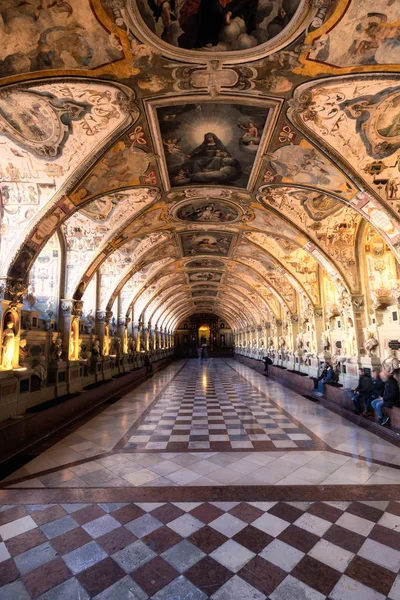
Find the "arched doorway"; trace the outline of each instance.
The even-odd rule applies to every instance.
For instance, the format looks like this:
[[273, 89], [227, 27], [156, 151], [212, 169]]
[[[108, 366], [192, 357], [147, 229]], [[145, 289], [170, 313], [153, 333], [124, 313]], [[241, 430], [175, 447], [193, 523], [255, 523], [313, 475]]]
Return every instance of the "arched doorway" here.
[[210, 328], [208, 325], [204, 324], [199, 327], [198, 333], [198, 337], [200, 345], [204, 344], [209, 345], [210, 341]]

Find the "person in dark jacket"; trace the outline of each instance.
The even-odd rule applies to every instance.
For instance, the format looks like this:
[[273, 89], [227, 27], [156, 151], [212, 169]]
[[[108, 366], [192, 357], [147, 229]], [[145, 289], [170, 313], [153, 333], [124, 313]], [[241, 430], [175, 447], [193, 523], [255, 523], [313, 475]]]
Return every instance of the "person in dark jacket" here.
[[380, 377], [380, 370], [375, 368], [372, 372], [372, 376], [371, 380], [372, 384], [372, 391], [369, 397], [364, 400], [365, 409], [361, 416], [374, 416], [374, 412], [371, 405], [372, 401], [382, 396], [384, 391], [384, 383]]
[[354, 406], [354, 413], [360, 415], [363, 411], [363, 406], [367, 407], [369, 405], [370, 399], [372, 392], [373, 386], [371, 377], [367, 374], [363, 368], [360, 368], [358, 372], [359, 376], [358, 386], [353, 390], [352, 398]]
[[384, 416], [382, 411], [383, 407], [388, 408], [392, 408], [396, 406], [400, 406], [400, 395], [399, 386], [395, 378], [385, 370], [381, 374], [381, 379], [384, 384], [384, 390], [382, 396], [372, 401], [372, 405], [378, 416], [378, 423], [384, 426], [390, 424], [390, 416]]
[[317, 389], [316, 395], [323, 396], [324, 392], [324, 388], [325, 384], [334, 381], [334, 371], [332, 366], [325, 362], [322, 366], [322, 370], [320, 375], [318, 378], [314, 378], [314, 390]]
[[263, 358], [264, 364], [264, 375], [267, 376], [268, 376], [268, 367], [273, 364], [273, 362], [268, 356], [264, 356]]

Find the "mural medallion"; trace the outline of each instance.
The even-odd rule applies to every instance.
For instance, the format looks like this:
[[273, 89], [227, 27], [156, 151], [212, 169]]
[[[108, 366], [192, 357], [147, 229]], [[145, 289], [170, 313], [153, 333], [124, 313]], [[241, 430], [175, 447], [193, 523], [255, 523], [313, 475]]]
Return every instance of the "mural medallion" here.
[[215, 269], [224, 268], [225, 266], [226, 265], [222, 262], [217, 260], [208, 259], [204, 258], [205, 259], [194, 260], [187, 263], [186, 262], [186, 267], [190, 269], [204, 269], [202, 268], [211, 269]]
[[202, 272], [193, 273], [189, 273], [189, 281], [190, 283], [201, 282], [219, 282], [221, 281], [222, 273], [218, 272], [214, 272], [200, 271]]
[[187, 256], [199, 254], [228, 256], [234, 236], [234, 234], [225, 232], [202, 232], [196, 233], [188, 232], [180, 234], [180, 237], [184, 256]]
[[240, 214], [236, 207], [213, 199], [212, 200], [194, 201], [180, 206], [175, 212], [175, 217], [183, 221], [196, 222], [229, 222], [238, 221]]

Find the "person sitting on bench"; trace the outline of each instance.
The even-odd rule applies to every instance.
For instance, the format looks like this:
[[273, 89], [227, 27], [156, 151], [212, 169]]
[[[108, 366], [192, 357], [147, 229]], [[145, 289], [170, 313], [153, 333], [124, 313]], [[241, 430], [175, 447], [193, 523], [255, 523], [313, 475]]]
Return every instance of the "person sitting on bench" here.
[[384, 390], [382, 396], [372, 401], [372, 405], [378, 417], [378, 423], [383, 426], [390, 425], [390, 416], [384, 416], [382, 411], [383, 407], [387, 408], [400, 407], [400, 392], [398, 383], [394, 377], [386, 371], [384, 369], [381, 374], [381, 378], [384, 383]]
[[373, 389], [372, 379], [366, 372], [363, 368], [359, 368], [358, 372], [359, 376], [358, 386], [353, 390], [352, 398], [354, 406], [353, 412], [358, 415], [360, 415], [366, 410], [369, 405], [370, 400]]

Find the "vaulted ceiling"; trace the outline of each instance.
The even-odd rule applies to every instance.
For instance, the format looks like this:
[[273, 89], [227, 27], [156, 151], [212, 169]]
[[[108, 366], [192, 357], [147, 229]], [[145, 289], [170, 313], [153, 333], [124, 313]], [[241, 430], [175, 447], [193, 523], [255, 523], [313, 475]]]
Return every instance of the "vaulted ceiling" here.
[[161, 327], [174, 328], [184, 317], [197, 312], [216, 313], [237, 329], [321, 305], [321, 276], [329, 278], [338, 297], [361, 293], [359, 261], [360, 239], [369, 223], [397, 257], [399, 248], [400, 32], [398, 2], [391, 0], [265, 0], [165, 3], [142, 0], [29, 0], [19, 3], [3, 0], [0, 7], [0, 118], [1, 276], [28, 282], [30, 269], [55, 233], [59, 236], [63, 257], [62, 298], [87, 299], [95, 277], [99, 289], [95, 309], [111, 310], [119, 297], [118, 312]]

